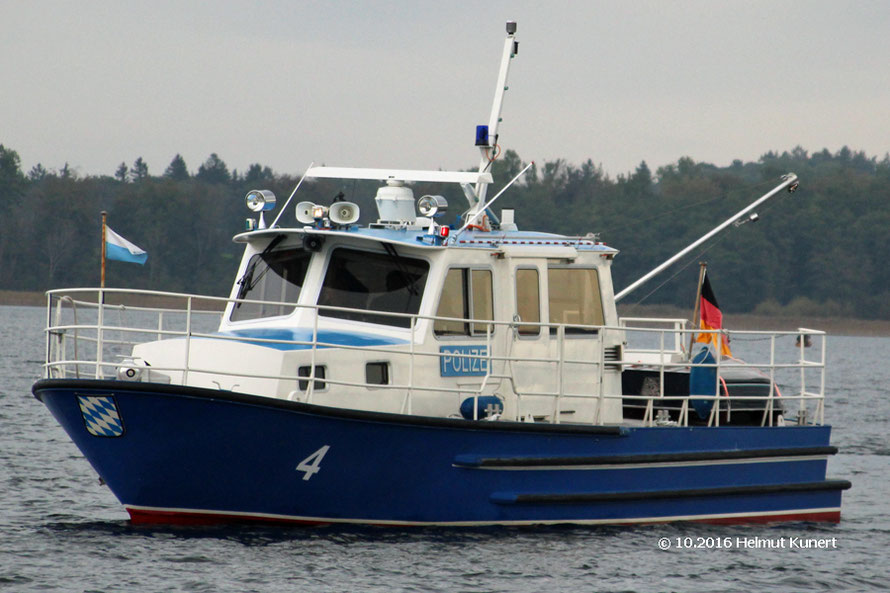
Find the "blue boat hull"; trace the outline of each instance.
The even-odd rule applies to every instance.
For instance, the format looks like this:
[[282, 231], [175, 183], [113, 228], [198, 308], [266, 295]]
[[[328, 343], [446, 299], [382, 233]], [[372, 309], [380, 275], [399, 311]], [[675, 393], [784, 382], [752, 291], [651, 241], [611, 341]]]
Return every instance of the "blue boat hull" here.
[[850, 482], [825, 479], [827, 456], [834, 453], [828, 426], [745, 427], [670, 427], [630, 428], [475, 421], [417, 417], [337, 409], [220, 391], [126, 382], [52, 379], [39, 381], [33, 389], [129, 512], [134, 522], [190, 523], [241, 520], [312, 523], [354, 523], [388, 525], [474, 525], [554, 523], [630, 523], [684, 520], [726, 522], [804, 520], [839, 521], [842, 494]]

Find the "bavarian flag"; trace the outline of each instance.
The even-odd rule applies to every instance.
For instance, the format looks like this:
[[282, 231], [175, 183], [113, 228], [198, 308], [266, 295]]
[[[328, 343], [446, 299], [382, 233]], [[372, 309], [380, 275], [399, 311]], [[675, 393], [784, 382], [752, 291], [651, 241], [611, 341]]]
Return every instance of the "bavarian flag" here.
[[[716, 297], [715, 297], [708, 278], [707, 272], [705, 271], [702, 282], [701, 290], [700, 311], [700, 321], [699, 328], [702, 330], [718, 330], [722, 329], [722, 315]], [[716, 333], [701, 333], [696, 337], [696, 342], [705, 343], [711, 343], [715, 349], [719, 348], [722, 356], [731, 356], [731, 353], [726, 335]]]
[[113, 231], [110, 227], [105, 226], [106, 242], [106, 259], [140, 264], [145, 265], [148, 256], [147, 252]]

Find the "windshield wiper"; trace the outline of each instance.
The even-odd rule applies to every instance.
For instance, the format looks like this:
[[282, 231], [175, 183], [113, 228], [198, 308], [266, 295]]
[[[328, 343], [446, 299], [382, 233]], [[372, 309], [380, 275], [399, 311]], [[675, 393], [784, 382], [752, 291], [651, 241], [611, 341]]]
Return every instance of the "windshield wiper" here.
[[[240, 286], [239, 291], [236, 297], [239, 301], [244, 298], [249, 291], [254, 288], [259, 281], [264, 276], [265, 270], [254, 282], [253, 277], [256, 267], [260, 261], [265, 261], [266, 256], [285, 239], [286, 235], [282, 234], [274, 237], [266, 248], [249, 265], [246, 271], [237, 282]], [[238, 302], [235, 307], [236, 309], [241, 307], [242, 303]]]
[[380, 242], [381, 244], [389, 256], [395, 263], [398, 271], [401, 275], [408, 292], [413, 296], [418, 296], [420, 293], [416, 286], [417, 278], [408, 272], [404, 266], [401, 257], [397, 252], [395, 248], [392, 244]]

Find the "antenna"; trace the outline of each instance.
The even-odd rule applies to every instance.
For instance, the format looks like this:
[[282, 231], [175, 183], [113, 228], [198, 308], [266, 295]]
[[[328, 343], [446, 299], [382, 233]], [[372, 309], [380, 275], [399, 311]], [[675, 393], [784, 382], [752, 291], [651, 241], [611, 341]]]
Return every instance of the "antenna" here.
[[314, 164], [314, 160], [306, 170], [287, 200], [278, 215], [274, 220], [271, 226], [272, 229], [276, 226], [278, 221], [284, 212], [306, 177]]

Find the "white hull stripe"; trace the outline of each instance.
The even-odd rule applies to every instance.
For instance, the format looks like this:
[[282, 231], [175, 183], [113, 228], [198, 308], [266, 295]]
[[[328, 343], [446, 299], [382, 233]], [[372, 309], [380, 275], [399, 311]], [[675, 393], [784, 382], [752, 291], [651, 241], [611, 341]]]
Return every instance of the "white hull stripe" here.
[[828, 457], [824, 455], [805, 456], [769, 457], [711, 460], [639, 463], [630, 464], [626, 463], [616, 464], [576, 465], [503, 466], [472, 466], [454, 463], [452, 467], [467, 469], [471, 469], [495, 471], [529, 471], [552, 470], [592, 470], [669, 468], [703, 466], [716, 466], [757, 463], [776, 463], [806, 461], [827, 461]]

